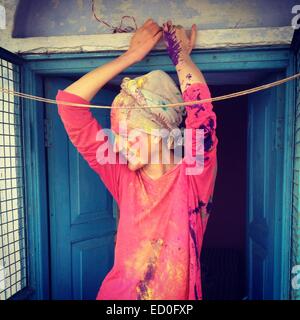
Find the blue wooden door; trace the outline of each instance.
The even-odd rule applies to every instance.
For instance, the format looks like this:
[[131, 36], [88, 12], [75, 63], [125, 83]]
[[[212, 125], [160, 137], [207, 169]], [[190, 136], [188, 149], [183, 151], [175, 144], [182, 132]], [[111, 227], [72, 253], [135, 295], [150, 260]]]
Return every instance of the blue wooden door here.
[[[97, 174], [91, 169], [69, 140], [57, 111], [57, 106], [48, 104], [46, 108], [46, 117], [48, 136], [47, 144], [49, 201], [50, 222], [51, 272], [51, 299], [95, 299], [102, 280], [110, 269], [113, 263], [115, 220], [113, 216], [113, 203], [112, 198]], [[54, 100], [58, 89], [63, 89], [70, 84], [70, 80], [55, 77], [45, 79], [45, 96]], [[92, 102], [105, 105], [110, 104], [114, 96], [113, 92], [103, 89]], [[103, 127], [109, 127], [109, 110], [93, 109], [93, 113]]]
[[[285, 103], [285, 86], [279, 86], [249, 95], [248, 114], [248, 168], [247, 217], [248, 221], [247, 232], [248, 285], [249, 299], [282, 299], [281, 292], [284, 285], [289, 286], [282, 278], [286, 276], [281, 273], [282, 260], [289, 258], [282, 254], [287, 251], [282, 246], [284, 236], [281, 231], [281, 227], [284, 216], [291, 213], [282, 211], [283, 185], [282, 181], [283, 154], [283, 122]], [[269, 76], [257, 85], [274, 81], [284, 77], [278, 73]], [[286, 239], [286, 246], [290, 245], [289, 239]]]

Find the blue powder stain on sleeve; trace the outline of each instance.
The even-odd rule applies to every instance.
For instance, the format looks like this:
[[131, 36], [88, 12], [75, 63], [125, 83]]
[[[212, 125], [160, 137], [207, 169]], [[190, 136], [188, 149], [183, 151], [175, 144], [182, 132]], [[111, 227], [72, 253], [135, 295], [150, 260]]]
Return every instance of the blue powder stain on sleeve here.
[[199, 262], [199, 256], [197, 244], [196, 234], [194, 229], [193, 229], [191, 225], [189, 225], [189, 229], [192, 240], [193, 240], [195, 253], [197, 261], [197, 265]]
[[211, 201], [209, 202], [208, 203], [206, 207], [207, 214], [210, 214], [212, 211], [212, 202]]
[[213, 144], [211, 133], [211, 132], [205, 137], [204, 142], [204, 150], [206, 151], [210, 150]]
[[214, 120], [210, 118], [209, 121], [209, 125], [212, 130], [214, 127]]
[[[211, 129], [209, 129], [207, 129], [209, 128], [203, 124], [199, 126], [199, 129], [203, 129], [204, 131], [204, 151], [209, 151], [211, 148], [213, 144], [212, 135]], [[213, 124], [211, 123], [214, 122], [211, 118], [212, 122], [210, 121], [209, 122], [208, 126], [211, 128], [211, 127]]]
[[155, 269], [153, 264], [148, 264], [147, 270], [145, 276], [144, 281], [148, 282], [149, 281], [152, 279], [153, 279], [154, 275]]

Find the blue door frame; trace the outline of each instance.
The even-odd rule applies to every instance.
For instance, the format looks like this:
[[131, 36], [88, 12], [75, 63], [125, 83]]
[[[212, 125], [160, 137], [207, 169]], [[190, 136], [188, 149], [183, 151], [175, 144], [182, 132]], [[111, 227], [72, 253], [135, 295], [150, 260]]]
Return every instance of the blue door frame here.
[[[50, 131], [47, 142], [48, 146], [47, 158], [48, 164], [48, 192], [50, 219], [51, 285], [51, 299], [60, 300], [94, 300], [104, 278], [113, 266], [114, 258], [114, 239], [116, 228], [116, 222], [113, 216], [113, 198], [97, 174], [90, 167], [73, 145], [68, 137], [62, 122], [58, 114], [57, 109], [53, 104], [46, 104], [46, 116]], [[47, 77], [44, 82], [45, 98], [55, 99], [58, 89], [64, 89], [74, 81], [58, 77]], [[110, 105], [118, 90], [109, 90], [103, 87], [91, 102], [93, 104], [103, 104]], [[93, 115], [104, 129], [110, 127], [110, 110], [93, 109]]]
[[[283, 142], [283, 126], [285, 107], [285, 86], [280, 86], [248, 95], [248, 135], [247, 188], [247, 242], [248, 296], [250, 300], [275, 299], [284, 299], [282, 280], [289, 284], [289, 273], [285, 274], [281, 265], [283, 256], [289, 254], [290, 246], [286, 243], [282, 243], [282, 238], [289, 238], [289, 234], [284, 234], [283, 224], [287, 223], [286, 218], [290, 215], [290, 211], [283, 211], [283, 199], [277, 195], [285, 192], [282, 173], [285, 157], [284, 153], [285, 149]], [[284, 78], [284, 73], [276, 72], [266, 75], [259, 84], [269, 83]]]
[[[27, 176], [26, 181], [28, 193], [27, 203], [29, 230], [29, 250], [30, 282], [34, 290], [30, 295], [30, 299], [49, 299], [49, 254], [48, 247], [49, 236], [46, 169], [46, 164], [43, 123], [44, 119], [44, 108], [43, 103], [25, 100], [23, 113], [25, 130], [24, 135], [26, 149], [25, 160]], [[284, 123], [282, 123], [283, 130], [282, 143], [289, 147], [284, 148], [282, 172], [283, 193], [274, 195], [280, 205], [277, 209], [285, 214], [285, 219], [278, 221], [277, 231], [279, 236], [274, 246], [278, 260], [280, 264], [274, 266], [274, 299], [290, 299], [290, 263], [291, 223], [290, 214], [292, 206], [292, 182], [293, 174], [292, 167], [294, 139], [294, 120], [295, 102], [294, 95], [295, 85], [293, 81], [286, 84], [285, 111]], [[193, 59], [203, 72], [229, 72], [253, 70], [262, 70], [279, 71], [283, 74], [290, 75], [295, 72], [294, 55], [288, 47], [269, 47], [264, 48], [256, 48], [221, 50], [194, 50], [192, 55]], [[24, 55], [25, 62], [23, 69], [23, 90], [27, 93], [43, 97], [43, 77], [53, 75], [57, 76], [80, 75], [85, 73], [100, 65], [108, 63], [122, 52], [104, 52], [102, 53], [63, 54]], [[125, 74], [145, 73], [157, 68], [161, 69], [167, 72], [175, 72], [173, 65], [165, 52], [153, 52], [141, 62], [127, 69]]]

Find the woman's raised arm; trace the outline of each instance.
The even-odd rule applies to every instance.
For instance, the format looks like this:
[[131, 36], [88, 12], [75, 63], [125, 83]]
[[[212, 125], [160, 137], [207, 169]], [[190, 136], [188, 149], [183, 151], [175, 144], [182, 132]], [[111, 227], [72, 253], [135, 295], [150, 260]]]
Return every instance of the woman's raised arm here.
[[85, 75], [65, 89], [66, 92], [73, 93], [88, 101], [90, 101], [105, 84], [128, 67], [142, 60], [147, 55], [160, 39], [162, 35], [162, 30], [152, 19], [148, 19], [135, 33], [132, 38], [130, 44], [129, 49], [124, 53], [112, 61], [105, 64], [93, 70]]
[[[58, 112], [71, 142], [93, 170], [98, 174], [117, 202], [119, 197], [118, 190], [119, 180], [124, 172], [128, 170], [127, 165], [118, 163], [118, 154], [114, 154], [112, 146], [99, 134], [102, 128], [88, 107], [78, 107], [70, 105], [64, 105], [63, 102], [70, 102], [76, 104], [90, 104], [91, 100], [96, 94], [108, 81], [131, 65], [143, 59], [147, 54], [155, 45], [161, 36], [162, 33], [158, 25], [151, 20], [147, 20], [142, 27], [137, 30], [131, 40], [129, 49], [119, 57], [108, 63], [93, 70], [82, 77], [63, 90], [59, 90], [56, 98], [58, 106]], [[104, 153], [109, 155], [104, 157]]]
[[[202, 145], [197, 138], [196, 131], [201, 128], [204, 132], [204, 163], [203, 170], [194, 170], [195, 174], [191, 176], [191, 180], [194, 190], [198, 195], [199, 201], [201, 201], [207, 206], [209, 212], [209, 203], [212, 197], [217, 169], [217, 148], [218, 140], [216, 134], [217, 119], [211, 102], [205, 102], [205, 103], [186, 106], [187, 116], [185, 123], [187, 129], [192, 130], [192, 140], [188, 145], [192, 148], [191, 153], [194, 158], [198, 152], [198, 146]], [[176, 68], [184, 101], [187, 102], [197, 100], [207, 99], [211, 97], [209, 89], [202, 73], [192, 60], [190, 54], [194, 46], [196, 38], [196, 26], [192, 25], [192, 31], [189, 39], [184, 29], [180, 26], [174, 26], [170, 20], [163, 27], [163, 35], [169, 55]]]

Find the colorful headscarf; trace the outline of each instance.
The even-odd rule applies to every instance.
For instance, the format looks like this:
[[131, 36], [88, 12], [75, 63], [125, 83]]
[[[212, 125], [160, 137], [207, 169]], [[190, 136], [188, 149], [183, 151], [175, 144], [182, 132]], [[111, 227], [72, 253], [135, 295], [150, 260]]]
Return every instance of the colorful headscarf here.
[[[148, 108], [152, 105], [161, 105], [165, 104], [183, 102], [182, 95], [173, 79], [168, 74], [161, 70], [155, 70], [143, 75], [132, 79], [128, 77], [123, 78], [120, 92], [113, 101], [112, 106], [125, 107], [111, 110], [111, 127], [116, 132], [120, 122], [125, 122], [128, 128], [134, 129], [138, 129], [149, 134], [153, 134], [152, 129], [166, 129], [170, 131], [178, 128], [182, 121], [185, 110], [184, 106], [175, 107]], [[132, 109], [129, 107], [137, 107], [138, 105], [141, 109]]]

